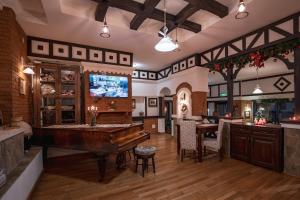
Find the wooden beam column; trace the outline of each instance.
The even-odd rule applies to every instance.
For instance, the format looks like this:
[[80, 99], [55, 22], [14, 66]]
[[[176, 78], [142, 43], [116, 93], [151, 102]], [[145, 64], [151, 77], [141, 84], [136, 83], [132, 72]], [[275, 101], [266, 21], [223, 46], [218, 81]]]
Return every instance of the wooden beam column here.
[[233, 67], [229, 67], [227, 71], [226, 82], [227, 80], [227, 112], [233, 114], [233, 96], [234, 84]]
[[294, 60], [295, 64], [294, 71], [294, 84], [295, 104], [295, 116], [296, 114], [299, 118], [300, 116], [300, 48], [296, 48], [294, 52]]

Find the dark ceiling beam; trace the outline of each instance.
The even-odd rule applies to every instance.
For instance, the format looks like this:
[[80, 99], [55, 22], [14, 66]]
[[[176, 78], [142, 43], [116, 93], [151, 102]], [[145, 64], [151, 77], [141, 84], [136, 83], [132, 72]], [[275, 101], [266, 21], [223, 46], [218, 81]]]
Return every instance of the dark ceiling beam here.
[[156, 6], [160, 1], [161, 0], [146, 0], [144, 4], [144, 6], [143, 11], [135, 15], [130, 24], [130, 29], [137, 30], [140, 26], [151, 14], [154, 10]]
[[214, 0], [184, 0], [194, 6], [212, 13], [215, 15], [220, 16], [218, 17], [222, 18], [228, 15], [229, 11], [228, 7]]
[[[177, 27], [179, 27], [183, 28], [182, 24], [191, 16], [198, 11], [202, 9], [210, 12], [222, 18], [228, 15], [228, 7], [227, 7], [220, 3], [214, 0], [184, 0], [189, 3], [176, 15], [174, 23], [169, 23], [167, 24], [168, 30], [167, 34], [168, 33], [175, 29]], [[159, 30], [163, 31], [163, 27]]]
[[[99, 2], [97, 3], [106, 1], [107, 2], [109, 7], [114, 7], [120, 9], [137, 14], [143, 12], [144, 8], [144, 4], [131, 0], [94, 0], [92, 1]], [[198, 24], [190, 21], [186, 21], [182, 23], [180, 27], [187, 30], [197, 33], [201, 31], [201, 25]], [[164, 12], [155, 8], [152, 13], [148, 16], [148, 18], [163, 22], [164, 22]], [[169, 14], [167, 14], [167, 24], [171, 24], [175, 23], [176, 17], [176, 16]]]
[[100, 21], [103, 22], [107, 12], [109, 6], [108, 5], [107, 1], [99, 1], [96, 9], [95, 15], [95, 19], [96, 21]]
[[[168, 33], [175, 29], [175, 28], [179, 26], [182, 27], [181, 25], [191, 16], [200, 9], [190, 4], [188, 4], [177, 14], [175, 18], [175, 22], [173, 23], [167, 23]], [[201, 31], [201, 25], [199, 25], [198, 30]], [[160, 30], [163, 32], [163, 26]]]

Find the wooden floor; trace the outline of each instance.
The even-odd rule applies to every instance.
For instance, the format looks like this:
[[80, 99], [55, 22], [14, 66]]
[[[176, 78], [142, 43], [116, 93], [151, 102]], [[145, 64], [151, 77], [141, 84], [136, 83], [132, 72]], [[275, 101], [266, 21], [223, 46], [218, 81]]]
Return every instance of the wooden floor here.
[[176, 154], [176, 144], [174, 139], [170, 136], [165, 134], [159, 135], [151, 135], [152, 139], [146, 143], [154, 145], [158, 148], [156, 159], [157, 171], [155, 175], [150, 170], [143, 179], [141, 175], [134, 172], [134, 162], [129, 163], [129, 168], [122, 171], [110, 170], [104, 183], [97, 183], [98, 176], [96, 163], [90, 158], [82, 158], [74, 159], [74, 156], [68, 160], [58, 160], [50, 162], [47, 166], [45, 172], [42, 176], [32, 195], [32, 199], [53, 200], [61, 199], [66, 200], [73, 199], [122, 200], [134, 200], [138, 199], [149, 200], [181, 200], [185, 199], [189, 200], [228, 199], [271, 199], [273, 200], [300, 199], [300, 179], [299, 179], [251, 165], [246, 163], [231, 159], [226, 159], [222, 162], [218, 161], [217, 157], [206, 159], [201, 163], [196, 163], [191, 159], [187, 159], [182, 162], [177, 161]]

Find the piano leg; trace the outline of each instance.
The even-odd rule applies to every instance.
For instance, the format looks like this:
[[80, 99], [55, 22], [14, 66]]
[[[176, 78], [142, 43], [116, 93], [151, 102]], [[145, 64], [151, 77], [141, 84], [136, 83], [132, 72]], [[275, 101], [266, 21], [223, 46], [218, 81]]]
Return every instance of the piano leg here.
[[116, 162], [117, 168], [118, 169], [122, 169], [126, 167], [126, 150], [125, 152], [121, 152], [117, 154]]
[[106, 169], [106, 157], [109, 155], [105, 154], [96, 154], [97, 158], [98, 167], [100, 178], [99, 177], [99, 182], [101, 182], [104, 178], [105, 173]]

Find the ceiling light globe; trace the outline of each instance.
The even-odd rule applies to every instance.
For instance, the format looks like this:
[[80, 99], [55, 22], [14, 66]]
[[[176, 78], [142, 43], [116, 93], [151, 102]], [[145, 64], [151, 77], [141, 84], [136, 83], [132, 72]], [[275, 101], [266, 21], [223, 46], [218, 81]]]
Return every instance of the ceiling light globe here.
[[104, 33], [109, 33], [109, 30], [107, 26], [103, 26], [102, 31]]
[[155, 46], [155, 50], [162, 52], [169, 52], [175, 50], [177, 47], [175, 43], [169, 38], [167, 37], [165, 37], [161, 39]]

